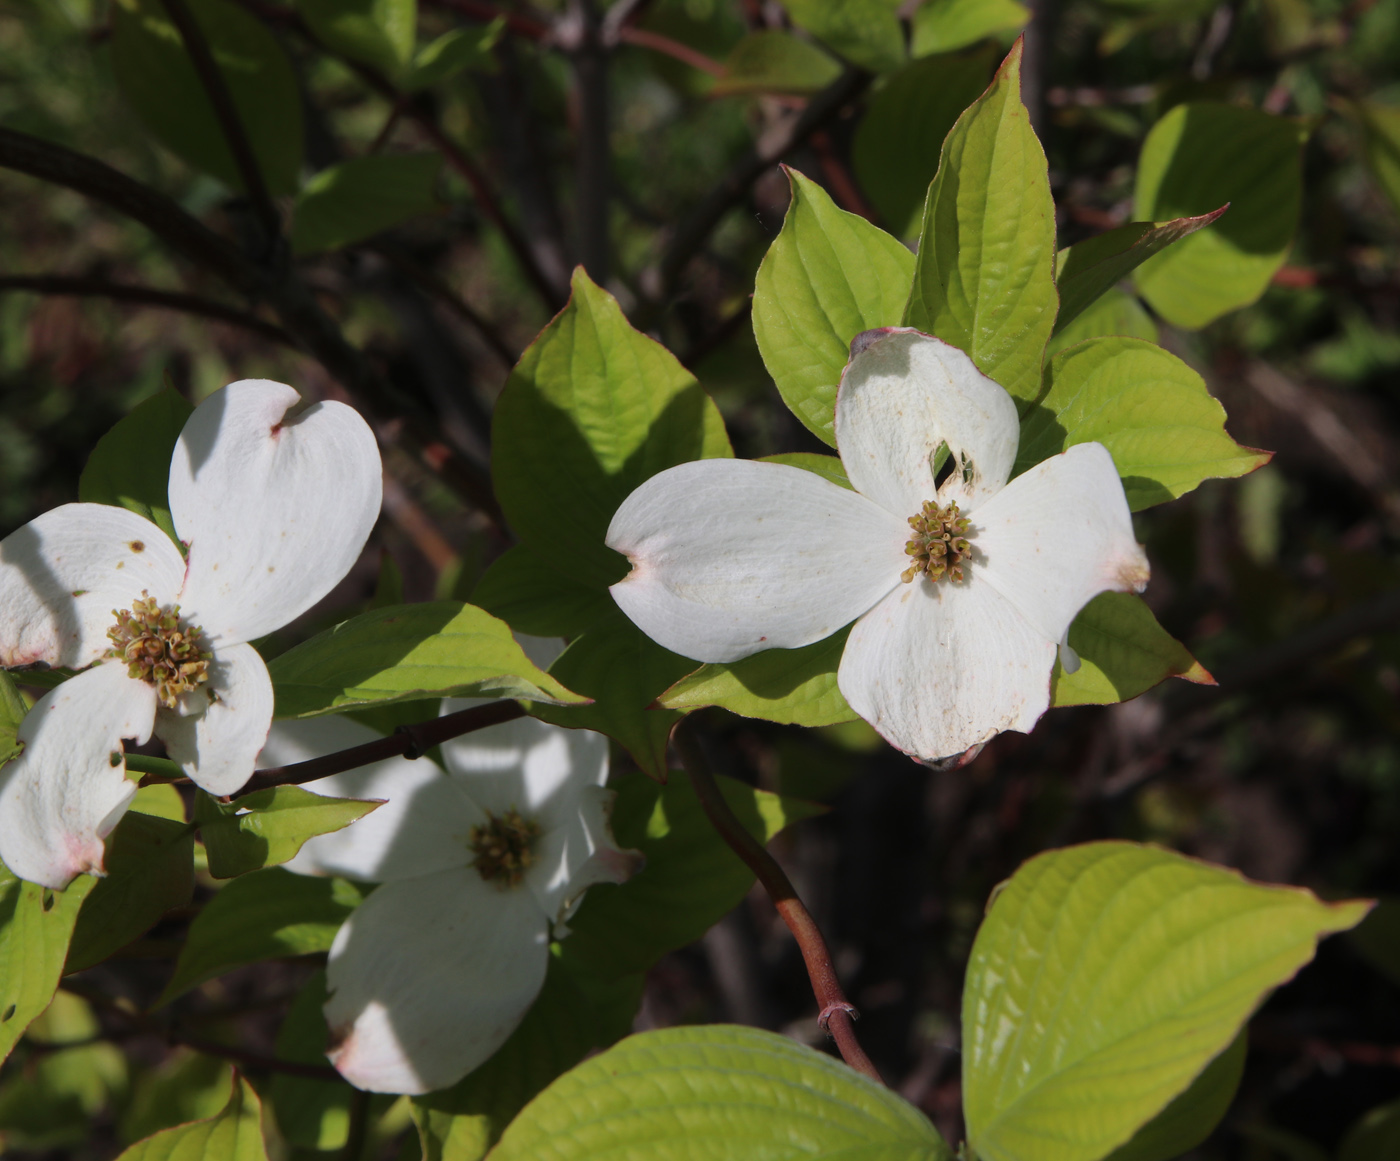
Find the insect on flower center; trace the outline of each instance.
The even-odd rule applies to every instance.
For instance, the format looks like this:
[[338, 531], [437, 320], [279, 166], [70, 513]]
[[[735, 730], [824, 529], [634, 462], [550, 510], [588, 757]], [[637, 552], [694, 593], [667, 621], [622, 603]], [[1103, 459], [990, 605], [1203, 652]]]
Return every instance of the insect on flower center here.
[[484, 880], [510, 887], [518, 885], [527, 869], [535, 862], [534, 845], [542, 830], [537, 821], [523, 817], [515, 807], [498, 816], [487, 811], [487, 824], [472, 827], [468, 842], [475, 855], [474, 865]]
[[112, 645], [105, 656], [125, 662], [130, 677], [153, 685], [161, 702], [168, 708], [175, 708], [178, 698], [208, 681], [212, 653], [202, 646], [202, 629], [182, 622], [178, 605], [162, 607], [143, 590], [142, 598], [135, 601], [131, 610], [112, 610], [117, 622], [107, 633]]
[[900, 576], [906, 584], [922, 573], [933, 583], [945, 578], [957, 581], [964, 579], [964, 567], [971, 554], [971, 545], [967, 535], [971, 526], [968, 518], [961, 515], [956, 501], [941, 507], [933, 501], [925, 501], [919, 513], [907, 519], [915, 535], [907, 542], [905, 552], [914, 562]]

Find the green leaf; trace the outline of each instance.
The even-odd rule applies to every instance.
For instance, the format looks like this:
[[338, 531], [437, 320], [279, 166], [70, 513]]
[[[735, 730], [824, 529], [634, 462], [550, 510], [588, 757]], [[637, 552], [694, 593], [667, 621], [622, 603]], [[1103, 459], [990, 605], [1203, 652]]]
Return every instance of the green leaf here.
[[1179, 641], [1167, 634], [1141, 598], [1125, 593], [1105, 592], [1090, 600], [1071, 625], [1068, 637], [1070, 647], [1079, 655], [1081, 666], [1073, 675], [1065, 673], [1057, 659], [1052, 675], [1051, 705], [1111, 704], [1129, 700], [1173, 675], [1198, 684], [1215, 684], [1214, 679]]
[[1318, 937], [1355, 926], [1370, 908], [1368, 902], [1323, 903], [1306, 890], [1256, 884], [1233, 872], [1154, 847], [1101, 841], [1049, 852], [1030, 860], [995, 894], [971, 952], [963, 1000], [963, 1095], [969, 1143], [981, 1161], [1098, 1161], [1166, 1107], [1227, 1047], [1266, 996], [1312, 958]]
[[844, 466], [839, 457], [815, 453], [794, 452], [796, 453], [782, 453], [761, 457], [762, 462], [772, 462], [798, 467], [818, 475], [832, 483], [849, 490], [854, 490], [850, 483]]
[[1144, 143], [1136, 179], [1134, 219], [1156, 221], [1205, 214], [1229, 202], [1230, 210], [1221, 220], [1142, 264], [1135, 273], [1136, 286], [1156, 312], [1174, 325], [1196, 329], [1259, 298], [1288, 253], [1298, 221], [1301, 192], [1300, 154], [1308, 132], [1301, 123], [1239, 106], [1204, 102], [1176, 105], [1155, 124]]
[[1039, 395], [1042, 357], [1053, 326], [1058, 302], [1054, 283], [1055, 221], [1045, 157], [1020, 96], [1020, 42], [1001, 66], [986, 93], [962, 115], [946, 139], [938, 172], [927, 194], [912, 292], [903, 321], [966, 351], [980, 369], [1023, 404]]
[[1400, 1101], [1394, 1101], [1371, 1110], [1348, 1131], [1338, 1150], [1337, 1161], [1391, 1161], [1400, 1154]]
[[852, 160], [857, 180], [894, 235], [911, 238], [919, 230], [927, 189], [936, 173], [944, 140], [960, 114], [986, 90], [993, 60], [990, 52], [916, 60], [893, 73], [872, 97], [853, 140]]
[[[348, 1137], [353, 1089], [343, 1081], [274, 1073], [263, 1094], [284, 1137], [293, 1145], [316, 1150], [335, 1150], [344, 1148]], [[323, 1009], [327, 996], [325, 971], [317, 971], [298, 992], [278, 1032], [275, 1047], [276, 1058], [299, 1063], [326, 1066], [329, 1035]]]
[[261, 1105], [255, 1092], [245, 1080], [236, 1076], [229, 1101], [218, 1115], [210, 1119], [164, 1130], [122, 1152], [116, 1161], [203, 1161], [216, 1158], [220, 1161], [268, 1161], [261, 1123]]
[[17, 730], [28, 710], [23, 697], [8, 671], [0, 670], [0, 766], [22, 753], [23, 745], [17, 739]]
[[469, 69], [487, 72], [495, 72], [495, 62], [492, 51], [505, 29], [504, 17], [498, 17], [487, 24], [478, 27], [453, 29], [432, 41], [417, 54], [411, 71], [402, 85], [406, 90], [415, 91], [439, 84]]
[[535, 552], [528, 544], [518, 544], [508, 549], [486, 569], [471, 594], [471, 602], [507, 623], [516, 631], [535, 636], [572, 638], [579, 635], [598, 620], [614, 611], [616, 606], [605, 590], [580, 584], [559, 568], [558, 562]]
[[208, 856], [209, 872], [216, 878], [230, 878], [290, 860], [309, 838], [343, 829], [383, 803], [377, 801], [331, 798], [292, 785], [271, 787], [245, 796], [233, 802], [224, 803], [203, 792], [196, 794], [195, 815]]
[[97, 442], [80, 476], [79, 501], [120, 506], [134, 512], [160, 527], [174, 542], [179, 543], [167, 499], [169, 468], [176, 442], [193, 408], [176, 391], [167, 388], [139, 405], [117, 423]]
[[[581, 1061], [592, 1049], [609, 1046], [617, 1037], [608, 1034], [597, 997], [588, 994], [557, 953], [551, 959], [543, 988], [518, 1028], [488, 1061], [453, 1087], [412, 1101], [425, 1161], [478, 1161], [524, 1105], [556, 1078]], [[622, 997], [630, 1021], [641, 1001], [642, 977], [632, 976], [606, 985], [607, 990]]]
[[1098, 441], [1112, 454], [1132, 510], [1136, 511], [1176, 498], [1194, 489], [1204, 479], [1241, 476], [1268, 462], [1272, 454], [1239, 446], [1224, 430], [1225, 411], [1198, 374], [1181, 360], [1148, 341], [1122, 337], [1091, 339], [1056, 355], [1047, 368], [1048, 391], [1024, 416], [1014, 475], [1076, 444]]
[[1341, 108], [1349, 114], [1361, 129], [1363, 137], [1363, 155], [1370, 171], [1396, 210], [1400, 213], [1400, 108], [1373, 102], [1339, 101]]
[[340, 926], [365, 895], [363, 890], [345, 880], [297, 875], [276, 867], [242, 876], [223, 886], [193, 921], [171, 979], [155, 1006], [164, 1005], [198, 984], [245, 964], [328, 951]]
[[[128, 104], [162, 144], [195, 168], [213, 175], [234, 191], [246, 192], [215, 112], [179, 34], [160, 0], [120, 0], [112, 6], [111, 59], [117, 85]], [[275, 196], [294, 193], [303, 156], [302, 105], [295, 74], [277, 39], [260, 21], [228, 0], [186, 0], [189, 8], [208, 42], [269, 191]]]
[[533, 717], [562, 726], [595, 730], [613, 738], [631, 753], [641, 768], [657, 778], [664, 778], [667, 767], [666, 754], [670, 730], [683, 715], [663, 708], [651, 708], [661, 693], [694, 668], [697, 663], [667, 650], [650, 639], [616, 608], [570, 644], [551, 666], [549, 674], [595, 700], [587, 706], [552, 706], [533, 702], [528, 709]]
[[77, 876], [64, 891], [56, 891], [18, 879], [0, 864], [0, 1062], [6, 1058], [30, 1023], [49, 1006], [61, 977], [73, 929], [84, 900], [98, 881], [91, 875]]
[[1127, 1143], [1114, 1150], [1104, 1161], [1170, 1161], [1188, 1152], [1207, 1138], [1226, 1113], [1241, 1080], [1248, 1051], [1248, 1035], [1243, 1029], [1228, 1048], [1211, 1062], [1188, 1087], [1150, 1121], [1143, 1125]]
[[798, 649], [770, 649], [735, 662], [707, 664], [671, 686], [657, 699], [662, 705], [675, 710], [690, 710], [716, 705], [740, 715], [782, 723], [813, 727], [831, 725], [857, 719], [837, 687], [837, 671], [850, 629], [844, 629], [823, 640]]
[[493, 426], [493, 475], [497, 496], [515, 533], [538, 553], [564, 562], [575, 582], [600, 590], [627, 575], [627, 561], [603, 542], [616, 507], [641, 483], [665, 468], [696, 459], [733, 456], [720, 414], [693, 376], [663, 347], [631, 327], [613, 297], [594, 285], [580, 267], [574, 274], [570, 302], [523, 354], [496, 404]]
[[323, 170], [309, 181], [297, 198], [291, 230], [291, 243], [294, 254], [299, 256], [352, 245], [417, 216], [438, 211], [442, 205], [436, 194], [436, 184], [443, 157], [436, 153], [374, 155], [354, 158]]
[[1015, 0], [928, 0], [913, 13], [911, 56], [922, 57], [930, 54], [953, 52], [985, 38], [1019, 29], [1029, 22], [1031, 14], [1028, 8]]
[[814, 45], [789, 33], [777, 30], [766, 30], [748, 34], [736, 44], [725, 61], [725, 74], [718, 78], [711, 90], [711, 96], [758, 93], [815, 94], [841, 75], [841, 67], [831, 56]]
[[189, 904], [193, 894], [194, 828], [185, 823], [130, 811], [124, 816], [106, 843], [105, 865], [107, 873], [87, 896], [80, 911], [67, 955], [65, 973], [72, 973], [96, 965], [152, 928], [168, 910]]
[[1114, 335], [1134, 337], [1155, 343], [1159, 340], [1158, 327], [1136, 297], [1116, 288], [1111, 288], [1086, 309], [1069, 325], [1052, 336], [1046, 351], [1047, 363], [1061, 351], [1091, 338]]
[[227, 1102], [232, 1073], [229, 1063], [213, 1056], [176, 1047], [155, 1071], [139, 1073], [133, 1088], [130, 1103], [119, 1123], [119, 1135], [122, 1142], [128, 1144], [166, 1128], [216, 1115]]
[[833, 418], [836, 393], [854, 335], [865, 330], [898, 324], [914, 267], [914, 258], [900, 242], [858, 216], [838, 209], [819, 185], [789, 167], [792, 199], [781, 231], [769, 249], [757, 273], [753, 303], [753, 327], [760, 354], [785, 403], [810, 431], [834, 447]]
[[416, 0], [296, 0], [296, 6], [315, 35], [331, 50], [352, 60], [372, 66], [393, 77], [397, 75], [413, 54], [416, 32]]
[[1349, 934], [1349, 939], [1365, 960], [1375, 969], [1400, 987], [1400, 897], [1382, 897], [1367, 918]]
[[505, 1131], [492, 1161], [600, 1161], [604, 1158], [645, 1157], [650, 1161], [678, 1161], [703, 1155], [707, 1161], [748, 1161], [755, 1158], [803, 1157], [871, 1161], [953, 1161], [951, 1152], [922, 1113], [889, 1090], [830, 1057], [777, 1034], [756, 1029], [721, 1025], [664, 1029], [632, 1036], [561, 1077], [532, 1102]]
[[308, 717], [344, 709], [447, 696], [526, 697], [564, 703], [585, 701], [534, 665], [515, 641], [508, 625], [478, 608], [451, 600], [382, 608], [357, 616], [285, 652], [268, 665], [277, 696], [276, 715], [283, 718]]
[[[621, 847], [643, 851], [647, 865], [623, 885], [591, 890], [569, 925], [573, 932], [564, 945], [569, 956], [605, 977], [614, 978], [649, 969], [664, 954], [694, 942], [741, 901], [754, 882], [753, 873], [726, 844], [705, 815], [688, 778], [677, 773], [663, 785], [636, 773], [620, 779], [612, 819], [614, 835]], [[749, 832], [765, 844], [790, 824], [824, 812], [823, 806], [762, 791], [722, 776], [718, 780], [725, 799]]]
[[886, 72], [898, 67], [905, 60], [904, 38], [897, 14], [900, 0], [784, 0], [784, 5], [794, 23], [812, 34], [854, 64], [875, 72]]
[[1218, 221], [1228, 207], [1222, 207], [1210, 213], [1163, 222], [1131, 222], [1060, 251], [1056, 261], [1056, 278], [1061, 301], [1055, 324], [1055, 333], [1061, 331], [1102, 295], [1146, 260], [1172, 244]]

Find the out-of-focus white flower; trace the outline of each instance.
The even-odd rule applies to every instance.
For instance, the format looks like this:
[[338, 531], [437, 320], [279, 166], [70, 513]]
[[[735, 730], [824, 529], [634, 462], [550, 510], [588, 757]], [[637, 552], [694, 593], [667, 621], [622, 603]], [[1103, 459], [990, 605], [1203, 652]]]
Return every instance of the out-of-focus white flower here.
[[182, 430], [170, 466], [167, 499], [188, 560], [155, 524], [126, 509], [87, 502], [53, 508], [0, 542], [0, 665], [88, 668], [39, 699], [17, 731], [24, 753], [0, 770], [0, 859], [19, 877], [59, 889], [81, 872], [103, 873], [103, 840], [130, 805], [137, 786], [126, 777], [122, 739], [146, 742], [154, 731], [194, 783], [217, 796], [233, 792], [250, 777], [273, 715], [273, 691], [265, 665], [249, 642], [289, 622], [327, 594], [353, 566], [380, 512], [382, 469], [374, 435], [355, 410], [335, 402], [318, 403], [292, 418], [286, 414], [301, 398], [290, 386], [263, 380], [244, 380], [217, 391], [196, 408]]
[[[528, 718], [497, 725], [442, 744], [448, 774], [427, 760], [394, 759], [309, 783], [306, 789], [334, 796], [385, 799], [387, 803], [345, 829], [309, 840], [286, 868], [301, 873], [335, 875], [382, 884], [346, 919], [329, 953], [326, 1015], [331, 1034], [330, 1059], [351, 1084], [369, 1091], [418, 1094], [449, 1086], [490, 1057], [518, 1025], [544, 984], [550, 938], [567, 934], [563, 924], [591, 884], [625, 881], [641, 863], [639, 854], [617, 848], [608, 824], [612, 792], [605, 789], [608, 740], [596, 733], [558, 728]], [[347, 748], [376, 736], [367, 727], [341, 717], [275, 723], [262, 762], [283, 765]], [[474, 703], [449, 700], [445, 713]]]
[[[1125, 495], [1109, 452], [1099, 443], [1078, 444], [1008, 482], [1020, 439], [1017, 411], [1010, 394], [979, 371], [965, 353], [933, 337], [901, 327], [857, 335], [834, 409], [837, 446], [854, 492], [794, 466], [739, 460], [704, 460], [678, 465], [650, 478], [627, 498], [613, 517], [606, 543], [631, 558], [632, 572], [610, 590], [622, 610], [651, 638], [681, 655], [708, 662], [730, 662], [769, 648], [795, 648], [821, 640], [855, 619], [838, 671], [838, 686], [852, 708], [898, 748], [926, 762], [958, 754], [1007, 729], [1028, 731], [1048, 706], [1053, 659], [1079, 609], [1101, 591], [1140, 591], [1148, 578], [1148, 563], [1134, 536]], [[938, 487], [935, 473], [947, 462], [952, 470]]]

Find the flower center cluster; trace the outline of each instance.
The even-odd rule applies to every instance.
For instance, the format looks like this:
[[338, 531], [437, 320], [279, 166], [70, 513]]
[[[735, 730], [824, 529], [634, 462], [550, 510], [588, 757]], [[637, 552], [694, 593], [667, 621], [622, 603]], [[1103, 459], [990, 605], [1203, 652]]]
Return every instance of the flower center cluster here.
[[178, 698], [208, 681], [208, 671], [212, 654], [201, 646], [202, 629], [181, 624], [178, 605], [163, 608], [143, 590], [143, 597], [134, 602], [131, 611], [112, 610], [117, 622], [106, 634], [113, 645], [106, 655], [127, 663], [129, 677], [154, 685], [161, 702], [168, 708], [175, 708]]
[[920, 513], [907, 519], [915, 535], [906, 543], [906, 552], [914, 561], [900, 576], [906, 584], [922, 573], [933, 583], [947, 577], [957, 581], [963, 580], [963, 564], [971, 554], [971, 545], [966, 535], [970, 527], [968, 518], [960, 515], [958, 504], [952, 501], [944, 508], [931, 501], [925, 501]]
[[485, 825], [471, 827], [469, 844], [475, 855], [474, 865], [484, 880], [498, 882], [505, 886], [515, 886], [520, 882], [526, 870], [534, 861], [533, 845], [541, 833], [540, 825], [532, 819], [525, 819], [516, 809], [512, 808], [499, 817], [487, 811], [488, 821]]

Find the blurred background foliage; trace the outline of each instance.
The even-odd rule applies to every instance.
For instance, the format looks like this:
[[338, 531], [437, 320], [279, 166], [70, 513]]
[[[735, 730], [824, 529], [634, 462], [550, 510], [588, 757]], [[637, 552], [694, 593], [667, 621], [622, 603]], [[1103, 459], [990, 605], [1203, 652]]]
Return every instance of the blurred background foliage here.
[[[990, 889], [1035, 851], [1103, 836], [1148, 840], [1331, 896], [1400, 893], [1400, 0], [1036, 0], [929, 0], [924, 5], [803, 0], [618, 0], [612, 8], [422, 0], [416, 23], [368, 40], [330, 4], [207, 0], [200, 13], [236, 23], [246, 52], [279, 54], [238, 102], [265, 119], [257, 143], [293, 252], [263, 258], [290, 265], [432, 438], [388, 454], [385, 515], [366, 561], [288, 642], [399, 585], [409, 600], [469, 593], [482, 568], [509, 544], [478, 489], [451, 485], [433, 467], [450, 455], [468, 483], [488, 478], [491, 406], [514, 359], [563, 301], [571, 265], [583, 260], [635, 321], [675, 351], [717, 399], [741, 456], [822, 449], [781, 404], [759, 358], [747, 315], [755, 272], [788, 204], [780, 158], [824, 185], [841, 206], [909, 238], [944, 134], [1028, 18], [1025, 99], [1047, 150], [1063, 246], [1132, 219], [1138, 159], [1150, 128], [1182, 102], [1212, 100], [1261, 109], [1305, 132], [1298, 236], [1258, 301], [1192, 331], [1123, 290], [1114, 301], [1125, 330], [1154, 337], [1205, 375], [1240, 443], [1277, 452], [1272, 464], [1239, 482], [1215, 482], [1136, 518], [1155, 570], [1146, 597], [1159, 618], [1221, 681], [1218, 689], [1171, 682], [1127, 704], [1053, 711], [1031, 736], [1002, 735], [963, 771], [928, 772], [887, 749], [863, 723], [805, 732], [708, 712], [722, 772], [835, 807], [780, 838], [777, 851], [833, 942], [866, 1046], [893, 1084], [958, 1139], [957, 1003], [965, 959]], [[73, 498], [88, 450], [112, 423], [168, 381], [193, 401], [236, 377], [281, 378], [310, 395], [357, 399], [256, 304], [241, 301], [134, 223], [71, 191], [0, 170], [0, 535]], [[0, 1132], [6, 1153], [102, 1158], [162, 1126], [212, 1113], [224, 1100], [230, 1059], [255, 1078], [314, 962], [260, 964], [207, 984], [156, 1017], [134, 1016], [160, 993], [189, 913], [175, 913], [118, 959], [76, 976], [0, 1073]], [[0, 123], [95, 157], [161, 192], [255, 256], [266, 242], [257, 207], [187, 105], [152, 0], [8, 0], [0, 9]], [[1385, 902], [1355, 937], [1336, 940], [1254, 1020], [1241, 1096], [1198, 1158], [1362, 1161], [1397, 1155], [1362, 1115], [1400, 1096], [1400, 902]], [[637, 1027], [734, 1019], [820, 1042], [800, 955], [758, 891], [705, 938], [652, 971]], [[403, 1108], [379, 1100], [363, 1156], [416, 1155]], [[339, 1156], [346, 1135], [342, 1110], [297, 1155]], [[174, 304], [133, 301], [132, 286], [196, 298]], [[397, 420], [379, 420], [391, 448]]]

